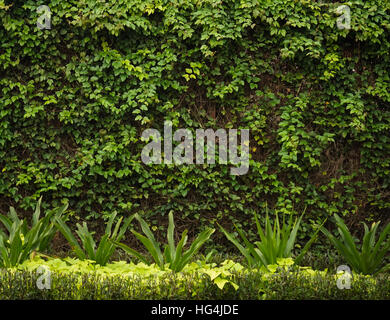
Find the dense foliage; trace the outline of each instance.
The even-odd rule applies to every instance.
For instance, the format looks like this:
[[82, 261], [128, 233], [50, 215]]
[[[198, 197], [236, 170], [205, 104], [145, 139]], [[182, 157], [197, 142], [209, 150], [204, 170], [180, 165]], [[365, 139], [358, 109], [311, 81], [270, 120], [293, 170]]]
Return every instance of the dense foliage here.
[[[179, 274], [187, 265], [193, 262], [197, 253], [211, 237], [215, 230], [210, 228], [199, 233], [189, 246], [187, 242], [188, 238], [187, 234], [188, 230], [184, 230], [179, 241], [175, 245], [175, 225], [172, 210], [169, 214], [169, 223], [166, 236], [167, 240], [165, 244], [161, 246], [147, 222], [137, 214], [132, 215], [124, 220], [122, 225], [123, 216], [119, 219], [113, 230], [113, 224], [116, 217], [115, 211], [111, 216], [106, 226], [105, 232], [98, 242], [95, 241], [95, 232], [89, 230], [87, 223], [76, 224], [78, 240], [65, 222], [67, 204], [49, 211], [44, 218], [40, 218], [41, 199], [38, 199], [30, 228], [25, 219], [21, 220], [12, 206], [7, 217], [0, 214], [0, 267], [7, 268], [18, 267], [41, 255], [50, 258], [46, 253], [54, 254], [51, 247], [55, 234], [61, 233], [68, 242], [72, 250], [79, 259], [87, 264], [91, 262], [103, 267], [115, 259], [114, 255], [117, 247], [123, 249], [131, 258], [150, 266], [155, 264], [162, 271], [168, 269]], [[326, 235], [338, 251], [340, 255], [352, 268], [355, 273], [366, 275], [376, 275], [390, 270], [390, 264], [387, 260], [390, 249], [390, 223], [385, 226], [377, 241], [376, 234], [380, 222], [374, 222], [370, 229], [364, 224], [364, 234], [361, 249], [356, 246], [355, 240], [342, 219], [335, 213], [335, 218], [339, 233], [338, 239], [321, 225], [304, 247], [299, 250], [293, 250], [302, 216], [293, 223], [291, 214], [288, 222], [283, 219], [280, 223], [278, 217], [272, 222], [267, 213], [264, 231], [256, 215], [255, 220], [260, 240], [252, 243], [248, 240], [243, 231], [236, 227], [238, 233], [243, 241], [243, 245], [231, 234], [221, 228], [227, 239], [233, 243], [246, 260], [246, 266], [250, 269], [262, 269], [268, 272], [280, 261], [288, 261], [296, 266], [300, 266], [303, 259], [311, 246], [316, 240], [320, 230]], [[143, 235], [131, 228], [132, 235], [142, 243], [147, 251], [146, 255], [132, 248], [121, 242], [125, 237], [130, 225], [134, 218], [139, 222]], [[217, 251], [211, 248], [206, 255], [201, 255], [203, 263], [207, 263], [216, 256]], [[3, 232], [4, 227], [8, 232]]]
[[[307, 205], [307, 213], [302, 224], [303, 235], [310, 230], [308, 223], [322, 221], [327, 214], [349, 215], [351, 223], [374, 214], [381, 215], [389, 211], [390, 153], [390, 2], [386, 0], [351, 0], [351, 29], [339, 30], [336, 25], [336, 5], [333, 1], [285, 0], [110, 0], [106, 1], [84, 0], [21, 1], [0, 0], [0, 207], [5, 210], [11, 203], [28, 210], [42, 194], [52, 206], [68, 200], [74, 216], [84, 218], [108, 218], [115, 209], [121, 214], [138, 212], [155, 225], [173, 209], [177, 222], [192, 230], [220, 224], [231, 231], [231, 221], [241, 227], [253, 229], [252, 216], [265, 201], [279, 213], [300, 212]], [[175, 128], [250, 128], [251, 154], [249, 173], [241, 176], [231, 176], [227, 165], [143, 165], [140, 154], [145, 142], [140, 139], [142, 131], [148, 128], [162, 129], [164, 120], [171, 120]], [[39, 30], [36, 24], [38, 17], [37, 6], [48, 4], [52, 14], [51, 30]]]
[[[274, 265], [271, 271], [262, 270], [254, 271], [245, 270], [242, 266], [231, 261], [225, 261], [219, 266], [197, 262], [186, 266], [182, 273], [173, 273], [166, 271], [162, 271], [154, 265], [150, 266], [143, 264], [127, 264], [123, 262], [118, 262], [102, 267], [89, 262], [70, 259], [61, 260], [55, 259], [45, 261], [38, 257], [25, 263], [18, 268], [5, 270], [0, 273], [0, 299], [127, 299], [230, 299], [336, 299], [389, 299], [390, 287], [389, 275], [371, 277], [354, 275], [351, 281], [351, 288], [347, 290], [341, 290], [336, 286], [337, 276], [327, 271], [315, 271], [308, 269], [295, 270], [290, 267], [291, 263], [288, 259], [279, 261], [279, 265]], [[44, 264], [51, 270], [50, 289], [39, 289], [36, 284], [42, 274], [36, 272], [37, 267]]]

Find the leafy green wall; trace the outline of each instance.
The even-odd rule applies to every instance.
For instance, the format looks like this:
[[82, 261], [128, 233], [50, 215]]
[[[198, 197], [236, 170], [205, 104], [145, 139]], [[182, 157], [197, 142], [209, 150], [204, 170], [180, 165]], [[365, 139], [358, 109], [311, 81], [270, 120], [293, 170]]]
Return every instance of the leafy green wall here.
[[[307, 206], [306, 222], [318, 220], [332, 213], [348, 214], [352, 223], [375, 214], [387, 220], [390, 206], [390, 2], [386, 0], [356, 0], [347, 2], [351, 10], [351, 29], [339, 30], [336, 25], [338, 4], [305, 0], [121, 0], [93, 1], [89, 0], [17, 1], [0, 0], [0, 206], [4, 211], [11, 203], [25, 209], [32, 207], [39, 196], [52, 205], [68, 199], [76, 216], [91, 219], [109, 216], [114, 210], [126, 214], [142, 210], [154, 224], [167, 220], [167, 213], [172, 209], [179, 224], [194, 227], [218, 222], [227, 227], [233, 220], [244, 226], [251, 225], [251, 215], [266, 203], [280, 212], [300, 212]], [[148, 128], [162, 129], [164, 120], [171, 120], [176, 128], [250, 128], [251, 161], [248, 175], [232, 176], [227, 165], [163, 165], [145, 166], [139, 154], [146, 143], [140, 140], [142, 131]], [[40, 4], [48, 5], [52, 13], [52, 29], [39, 31], [36, 24], [39, 15], [36, 10]]]

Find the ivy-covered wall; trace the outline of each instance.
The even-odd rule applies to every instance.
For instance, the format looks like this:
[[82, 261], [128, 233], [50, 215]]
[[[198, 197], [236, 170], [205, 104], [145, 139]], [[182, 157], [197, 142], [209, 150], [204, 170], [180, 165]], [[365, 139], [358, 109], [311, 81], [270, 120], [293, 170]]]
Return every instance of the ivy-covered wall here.
[[[115, 210], [126, 215], [133, 212], [143, 212], [152, 223], [159, 224], [173, 209], [177, 223], [192, 229], [218, 222], [228, 228], [232, 221], [252, 228], [252, 212], [262, 210], [266, 202], [269, 208], [288, 213], [306, 211], [306, 226], [335, 212], [348, 216], [351, 224], [375, 214], [385, 221], [390, 216], [390, 2], [386, 0], [353, 0], [346, 3], [352, 12], [350, 29], [337, 28], [337, 8], [342, 4], [331, 1], [295, 0], [80, 0], [24, 1], [0, 0], [0, 208], [5, 211], [10, 204], [28, 210], [42, 194], [47, 205], [55, 205], [68, 199], [75, 215], [84, 219], [107, 217]], [[219, 128], [250, 129], [250, 169], [246, 175], [232, 176], [228, 165], [146, 165], [141, 162], [142, 132], [149, 127], [162, 131], [165, 120], [171, 120], [176, 128]], [[48, 5], [51, 11], [51, 29], [41, 30], [37, 27], [38, 5]]]

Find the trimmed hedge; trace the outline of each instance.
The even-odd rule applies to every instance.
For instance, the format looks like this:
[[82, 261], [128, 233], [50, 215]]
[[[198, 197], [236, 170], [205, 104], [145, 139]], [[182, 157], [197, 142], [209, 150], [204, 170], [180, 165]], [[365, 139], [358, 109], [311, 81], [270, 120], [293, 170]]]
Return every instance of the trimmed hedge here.
[[[351, 289], [338, 290], [334, 277], [330, 275], [317, 277], [303, 276], [296, 273], [283, 273], [275, 275], [270, 280], [265, 282], [261, 273], [252, 273], [245, 275], [237, 274], [233, 279], [240, 287], [236, 290], [231, 286], [227, 286], [222, 290], [218, 288], [208, 276], [197, 274], [187, 274], [178, 281], [178, 276], [174, 274], [168, 274], [156, 280], [150, 279], [146, 285], [141, 276], [127, 277], [114, 276], [106, 277], [95, 274], [83, 274], [81, 277], [75, 274], [52, 273], [52, 290], [39, 290], [36, 283], [38, 277], [35, 272], [21, 271], [14, 273], [8, 270], [0, 273], [0, 299], [14, 299], [73, 300], [77, 299], [88, 300], [133, 300], [164, 299], [209, 300], [214, 299], [245, 300], [306, 300], [311, 299], [322, 300], [359, 300], [390, 299], [390, 275], [382, 275], [375, 278], [375, 284], [368, 278], [360, 278], [352, 282]], [[80, 277], [82, 282], [80, 287]]]
[[[237, 299], [241, 300], [324, 299], [390, 299], [390, 273], [383, 273], [374, 277], [360, 275], [353, 273], [349, 289], [338, 289], [337, 284], [339, 276], [327, 271], [316, 271], [306, 267], [296, 267], [292, 259], [279, 259], [277, 265], [270, 265], [266, 268], [248, 270], [231, 260], [225, 260], [218, 265], [205, 263], [199, 260], [186, 266], [182, 272], [176, 273], [169, 270], [161, 270], [155, 265], [135, 264], [122, 261], [112, 263], [103, 267], [95, 264], [91, 261], [68, 258], [62, 259], [50, 259], [46, 260], [36, 256], [16, 268], [8, 269], [0, 269], [0, 299], [45, 299], [68, 300], [89, 299], [93, 300], [104, 299], [123, 299], [127, 300], [142, 299], [156, 299], [161, 300], [168, 299], [205, 300], [222, 299], [226, 300]], [[43, 284], [47, 283], [47, 276], [51, 277], [49, 289], [39, 289], [38, 280]], [[49, 275], [46, 270], [51, 270]]]

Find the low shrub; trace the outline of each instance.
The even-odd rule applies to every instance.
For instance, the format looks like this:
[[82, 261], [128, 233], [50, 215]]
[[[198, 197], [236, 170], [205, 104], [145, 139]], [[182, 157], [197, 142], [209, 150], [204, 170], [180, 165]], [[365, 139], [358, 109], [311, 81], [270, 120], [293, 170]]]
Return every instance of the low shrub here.
[[[199, 261], [189, 264], [179, 273], [161, 270], [155, 265], [147, 265], [143, 263], [135, 264], [122, 261], [100, 266], [91, 261], [67, 258], [63, 260], [57, 259], [44, 260], [40, 257], [35, 257], [16, 268], [4, 269], [0, 272], [0, 299], [40, 299], [71, 300], [83, 299], [100, 300], [134, 300], [163, 299], [179, 300], [183, 299], [208, 300], [217, 300], [221, 299], [232, 300], [246, 300], [335, 299], [390, 299], [390, 274], [380, 274], [375, 277], [353, 274], [351, 281], [351, 288], [342, 290], [337, 287], [337, 276], [326, 271], [317, 271], [307, 268], [294, 266], [291, 259], [280, 259], [277, 265], [269, 266], [269, 272], [265, 268], [248, 270], [230, 260], [226, 260], [219, 266]], [[51, 271], [51, 288], [40, 290], [36, 285], [39, 275], [35, 270], [42, 265], [46, 265]]]

